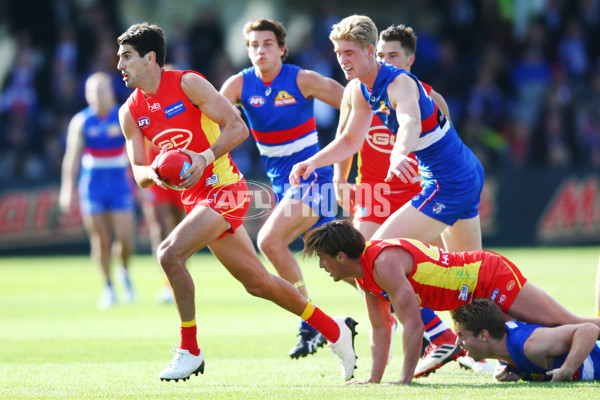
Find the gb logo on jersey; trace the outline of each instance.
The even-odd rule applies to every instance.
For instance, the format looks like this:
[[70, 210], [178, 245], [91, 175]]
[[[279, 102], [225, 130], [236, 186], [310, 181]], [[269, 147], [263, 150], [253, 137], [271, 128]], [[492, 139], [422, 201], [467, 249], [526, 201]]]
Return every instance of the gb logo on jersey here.
[[296, 103], [296, 99], [288, 93], [285, 91], [280, 91], [274, 101], [274, 105], [277, 106], [281, 106], [294, 104]]
[[150, 118], [145, 116], [143, 117], [138, 118], [137, 122], [138, 126], [142, 129], [147, 128], [150, 124]]
[[252, 96], [248, 101], [250, 105], [257, 107], [263, 106], [266, 102], [266, 101], [263, 97], [259, 96]]

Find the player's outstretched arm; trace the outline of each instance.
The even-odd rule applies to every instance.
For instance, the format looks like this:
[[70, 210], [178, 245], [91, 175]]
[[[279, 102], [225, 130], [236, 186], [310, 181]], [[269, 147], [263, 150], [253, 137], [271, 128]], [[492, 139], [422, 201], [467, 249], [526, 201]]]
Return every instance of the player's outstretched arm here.
[[392, 106], [395, 107], [397, 120], [399, 125], [396, 141], [390, 157], [390, 166], [385, 181], [389, 182], [395, 174], [403, 183], [408, 183], [418, 178], [418, 163], [409, 157], [410, 153], [415, 150], [418, 138], [421, 133], [421, 116], [418, 103], [419, 95], [417, 84], [411, 78], [406, 75], [398, 75], [388, 87], [388, 97]]
[[337, 109], [339, 109], [343, 94], [344, 88], [341, 84], [334, 80], [323, 76], [316, 72], [309, 70], [302, 70], [298, 73], [297, 80], [298, 86], [304, 96], [308, 98], [315, 98], [324, 102]]
[[381, 382], [387, 364], [389, 353], [389, 348], [391, 340], [391, 331], [390, 320], [391, 316], [389, 303], [380, 298], [375, 296], [371, 293], [365, 292], [364, 297], [371, 326], [371, 336], [370, 340], [372, 360], [371, 375], [368, 382], [377, 383]]
[[[552, 376], [552, 381], [571, 381], [574, 374], [595, 346], [600, 334], [600, 328], [591, 323], [565, 325], [552, 328], [542, 328], [535, 330], [526, 343], [525, 354], [529, 357], [530, 355], [537, 360], [542, 359], [544, 355], [547, 357], [556, 357], [569, 352], [563, 364], [559, 368], [548, 371], [548, 375]], [[532, 343], [528, 343], [531, 339]]]
[[290, 174], [290, 183], [294, 185], [300, 185], [300, 178], [307, 179], [317, 168], [335, 163], [344, 160], [353, 155], [359, 150], [363, 142], [371, 122], [372, 116], [372, 111], [360, 92], [360, 88], [353, 80], [345, 90], [351, 90], [351, 110], [348, 123], [342, 134], [334, 139], [334, 140], [319, 152], [305, 161], [294, 165]]
[[84, 117], [82, 113], [77, 113], [71, 120], [69, 124], [67, 134], [65, 155], [62, 163], [61, 178], [61, 184], [59, 196], [59, 203], [60, 207], [63, 212], [69, 212], [74, 208], [76, 200], [76, 195], [77, 177], [80, 169], [82, 152], [84, 139], [83, 138]]
[[[341, 161], [334, 164], [334, 170], [333, 183], [338, 204], [345, 210], [349, 212], [353, 212], [354, 204], [354, 193], [348, 183], [348, 177], [352, 166], [353, 156], [351, 156]], [[350, 91], [344, 90], [343, 96], [340, 109], [339, 121], [336, 133], [336, 138], [342, 135], [343, 131], [346, 127], [351, 109]]]
[[414, 263], [412, 255], [404, 249], [396, 247], [383, 249], [375, 260], [373, 274], [376, 283], [388, 293], [394, 311], [403, 328], [403, 366], [400, 380], [393, 384], [410, 384], [419, 358], [424, 327], [421, 316], [420, 309], [415, 292], [407, 278], [411, 271]]

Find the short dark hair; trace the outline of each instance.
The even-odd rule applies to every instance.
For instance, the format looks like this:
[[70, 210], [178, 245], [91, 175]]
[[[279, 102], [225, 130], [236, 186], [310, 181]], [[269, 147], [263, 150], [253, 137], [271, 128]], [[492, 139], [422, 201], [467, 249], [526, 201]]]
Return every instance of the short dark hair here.
[[496, 339], [501, 339], [504, 335], [506, 331], [505, 324], [505, 318], [503, 312], [497, 304], [488, 298], [475, 298], [471, 303], [463, 305], [454, 310], [450, 311], [451, 316], [456, 322], [461, 324], [469, 331], [476, 335], [484, 329], [488, 330], [491, 336]]
[[387, 28], [380, 33], [380, 40], [385, 42], [394, 41], [399, 41], [403, 49], [409, 54], [415, 54], [417, 47], [417, 36], [413, 29], [413, 28], [401, 24], [396, 26], [392, 25]]
[[246, 47], [249, 47], [249, 34], [253, 31], [272, 31], [276, 38], [277, 42], [280, 47], [285, 47], [284, 53], [282, 59], [286, 58], [289, 54], [286, 45], [286, 37], [287, 35], [285, 27], [280, 23], [276, 21], [268, 19], [260, 19], [258, 20], [252, 20], [247, 22], [244, 27], [243, 31]]
[[312, 256], [317, 250], [321, 250], [326, 254], [334, 256], [341, 252], [345, 253], [350, 259], [357, 259], [363, 253], [365, 246], [365, 240], [361, 233], [349, 222], [345, 220], [334, 220], [323, 225], [317, 228], [308, 235], [305, 239], [304, 256]]
[[161, 67], [165, 66], [166, 56], [166, 43], [164, 30], [156, 25], [143, 22], [144, 23], [135, 24], [131, 26], [122, 34], [118, 37], [117, 42], [120, 46], [126, 44], [132, 46], [134, 50], [138, 52], [142, 57], [153, 50], [156, 55], [156, 62]]

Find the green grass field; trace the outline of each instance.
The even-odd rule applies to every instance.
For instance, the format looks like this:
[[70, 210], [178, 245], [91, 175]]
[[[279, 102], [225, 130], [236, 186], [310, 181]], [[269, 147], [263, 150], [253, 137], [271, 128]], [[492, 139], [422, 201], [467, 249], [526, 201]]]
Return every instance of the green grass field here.
[[[496, 398], [557, 399], [600, 399], [600, 384], [585, 382], [562, 384], [494, 383], [489, 375], [479, 375], [459, 369], [456, 363], [449, 364], [427, 378], [418, 379], [408, 387], [377, 385], [343, 386], [338, 362], [326, 348], [304, 359], [292, 360], [286, 354], [295, 342], [298, 322], [297, 318], [266, 301], [252, 297], [206, 252], [193, 257], [188, 266], [195, 279], [199, 340], [206, 357], [206, 373], [185, 382], [161, 382], [157, 376], [173, 357], [169, 352], [172, 343], [178, 343], [178, 321], [174, 306], [156, 303], [156, 295], [161, 283], [161, 274], [150, 255], [135, 255], [132, 265], [132, 277], [138, 291], [138, 303], [131, 305], [121, 305], [105, 311], [96, 310], [95, 303], [101, 289], [99, 275], [86, 256], [0, 258], [0, 399], [82, 399], [95, 398], [118, 399], [315, 399], [489, 399]], [[597, 248], [544, 248], [540, 249], [498, 249], [519, 266], [527, 278], [550, 293], [575, 313], [585, 315], [593, 314], [594, 283], [598, 254]], [[359, 321], [356, 349], [359, 357], [355, 378], [368, 379], [370, 365], [369, 325], [361, 298], [348, 284], [333, 282], [326, 273], [317, 268], [316, 259], [303, 261], [305, 277], [312, 300], [331, 315], [349, 315]], [[395, 335], [395, 354], [386, 371], [384, 381], [398, 380], [401, 368], [401, 329]], [[443, 312], [441, 317], [449, 323], [449, 313]]]

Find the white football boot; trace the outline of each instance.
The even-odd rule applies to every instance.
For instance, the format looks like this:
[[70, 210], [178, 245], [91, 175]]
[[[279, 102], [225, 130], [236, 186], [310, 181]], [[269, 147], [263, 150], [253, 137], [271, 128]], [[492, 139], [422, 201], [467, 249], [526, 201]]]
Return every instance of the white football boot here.
[[200, 349], [199, 355], [195, 356], [187, 350], [177, 348], [170, 351], [176, 354], [171, 362], [159, 375], [160, 381], [166, 381], [175, 380], [176, 382], [180, 379], [184, 381], [188, 379], [193, 374], [198, 375], [198, 373], [203, 373], [205, 364], [202, 350]]
[[338, 339], [335, 343], [329, 342], [327, 347], [330, 347], [332, 353], [339, 358], [342, 369], [342, 378], [347, 381], [353, 377], [354, 370], [356, 367], [356, 359], [357, 359], [354, 348], [354, 338], [357, 333], [355, 328], [358, 323], [349, 317], [335, 317], [334, 320], [337, 324], [340, 330], [340, 335]]
[[426, 351], [426, 355], [420, 363], [416, 367], [414, 375], [414, 378], [425, 377], [440, 368], [444, 365], [466, 354], [465, 350], [458, 346], [450, 344], [444, 344], [440, 346], [431, 344]]

